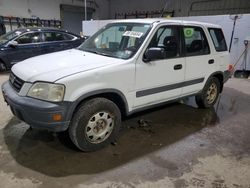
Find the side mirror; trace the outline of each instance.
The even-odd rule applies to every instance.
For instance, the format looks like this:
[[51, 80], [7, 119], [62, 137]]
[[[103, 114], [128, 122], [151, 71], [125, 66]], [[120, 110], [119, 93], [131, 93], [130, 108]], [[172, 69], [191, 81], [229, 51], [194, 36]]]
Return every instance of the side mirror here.
[[144, 55], [143, 61], [146, 63], [151, 61], [153, 60], [164, 59], [165, 57], [165, 52], [164, 48], [154, 47], [147, 49]]
[[16, 41], [10, 41], [8, 44], [8, 46], [14, 48], [18, 46], [18, 42]]

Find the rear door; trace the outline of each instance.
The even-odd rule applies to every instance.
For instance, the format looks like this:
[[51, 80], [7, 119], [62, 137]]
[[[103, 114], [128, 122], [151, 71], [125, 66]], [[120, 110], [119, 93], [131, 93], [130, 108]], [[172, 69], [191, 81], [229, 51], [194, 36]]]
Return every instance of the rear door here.
[[216, 69], [216, 63], [213, 54], [210, 49], [209, 44], [207, 37], [208, 33], [207, 34], [207, 30], [205, 30], [201, 27], [197, 26], [184, 26], [182, 29], [182, 33], [184, 44], [183, 42], [186, 58], [185, 83], [183, 88], [182, 95], [187, 95], [199, 92], [203, 87], [204, 83], [208, 76], [210, 76]]
[[43, 54], [55, 52], [74, 48], [80, 45], [80, 43], [74, 43], [77, 38], [77, 37], [67, 33], [54, 31], [47, 31], [43, 32], [43, 43], [42, 52]]
[[64, 49], [67, 50], [65, 49], [70, 49], [75, 48], [81, 45], [82, 43], [82, 41], [77, 36], [67, 33], [63, 33], [63, 35], [64, 41], [63, 39], [64, 45]]
[[63, 34], [58, 32], [52, 31], [44, 31], [43, 34], [43, 40], [42, 53], [45, 54], [54, 52], [63, 50], [64, 48], [64, 39]]
[[219, 65], [218, 70], [224, 71], [227, 70], [228, 66], [228, 62], [230, 62], [229, 57], [229, 53], [227, 47], [226, 41], [223, 33], [221, 28], [209, 28], [208, 30], [211, 37], [213, 43], [214, 51], [216, 52], [214, 56], [215, 62]]

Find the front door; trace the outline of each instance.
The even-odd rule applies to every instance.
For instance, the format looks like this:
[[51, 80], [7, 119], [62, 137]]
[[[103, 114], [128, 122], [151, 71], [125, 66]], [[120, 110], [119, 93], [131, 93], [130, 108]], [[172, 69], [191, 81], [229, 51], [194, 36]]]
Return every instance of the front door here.
[[41, 49], [39, 48], [39, 44], [41, 41], [41, 39], [40, 32], [32, 32], [22, 35], [15, 40], [18, 44], [17, 46], [13, 47], [8, 47], [8, 59], [9, 61], [12, 65], [18, 62], [34, 56], [40, 55]]
[[154, 48], [160, 49], [164, 50], [165, 54], [163, 59], [157, 59], [146, 63], [141, 59], [139, 58], [136, 64], [136, 86], [134, 108], [138, 108], [147, 105], [154, 104], [173, 99], [178, 98], [181, 94], [182, 88], [182, 84], [184, 80], [185, 61], [185, 57], [181, 57], [180, 46], [180, 31], [178, 26], [172, 26], [168, 25], [166, 26], [161, 26], [157, 29], [150, 42], [147, 49]]

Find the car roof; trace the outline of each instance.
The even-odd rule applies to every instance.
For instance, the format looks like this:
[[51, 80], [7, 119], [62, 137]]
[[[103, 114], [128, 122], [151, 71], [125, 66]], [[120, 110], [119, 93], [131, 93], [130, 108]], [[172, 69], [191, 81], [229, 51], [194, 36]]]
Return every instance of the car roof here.
[[18, 28], [14, 30], [17, 31], [23, 32], [36, 31], [55, 31], [64, 32], [68, 33], [72, 35], [78, 36], [79, 35], [66, 31], [68, 30], [65, 30], [57, 28], [41, 27], [24, 27], [22, 28]]
[[170, 18], [146, 18], [142, 19], [132, 19], [118, 20], [111, 22], [114, 23], [143, 23], [147, 24], [162, 23], [167, 23], [172, 24], [174, 23], [184, 25], [198, 25], [202, 26], [209, 27], [221, 28], [221, 26], [214, 24], [203, 22], [192, 21], [180, 20], [174, 18], [168, 19]]

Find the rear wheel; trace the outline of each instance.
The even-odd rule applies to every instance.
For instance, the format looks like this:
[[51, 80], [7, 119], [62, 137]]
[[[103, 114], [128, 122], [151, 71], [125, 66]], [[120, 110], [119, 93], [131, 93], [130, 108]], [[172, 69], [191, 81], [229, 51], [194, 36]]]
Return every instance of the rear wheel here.
[[195, 97], [198, 107], [203, 108], [208, 108], [213, 106], [216, 102], [218, 98], [220, 91], [220, 84], [219, 80], [215, 77], [211, 77], [213, 78], [208, 79], [207, 84], [206, 82], [205, 86], [200, 94]]
[[69, 128], [69, 133], [70, 137], [73, 142], [80, 150], [85, 151], [94, 151], [102, 148], [109, 144], [115, 140], [119, 133], [121, 122], [121, 116], [119, 108], [111, 101], [107, 99], [103, 98], [94, 98], [96, 99], [91, 99], [85, 102], [79, 107], [77, 111], [74, 115], [71, 124]]
[[6, 65], [2, 62], [0, 60], [0, 72], [3, 72], [7, 70]]

